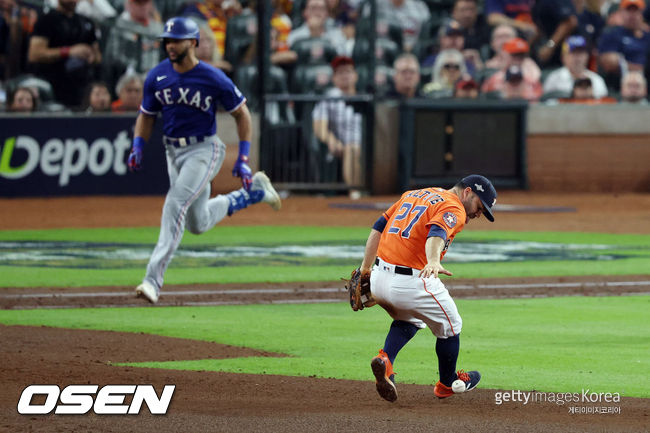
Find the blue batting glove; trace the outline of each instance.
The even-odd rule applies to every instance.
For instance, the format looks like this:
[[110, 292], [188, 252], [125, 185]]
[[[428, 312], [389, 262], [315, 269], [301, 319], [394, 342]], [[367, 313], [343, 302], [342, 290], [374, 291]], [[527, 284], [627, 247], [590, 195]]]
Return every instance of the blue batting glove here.
[[252, 172], [247, 162], [249, 157], [239, 157], [234, 166], [233, 171], [233, 176], [241, 178], [242, 185], [246, 191], [249, 191], [252, 181]]
[[250, 142], [243, 140], [239, 142], [239, 155], [232, 172], [233, 176], [241, 178], [242, 185], [246, 191], [249, 191], [251, 186], [252, 180], [252, 172], [248, 164], [249, 159], [248, 156], [250, 148]]
[[127, 165], [130, 171], [137, 171], [142, 168], [143, 150], [145, 144], [145, 140], [141, 137], [135, 137], [133, 143], [132, 149], [127, 161]]

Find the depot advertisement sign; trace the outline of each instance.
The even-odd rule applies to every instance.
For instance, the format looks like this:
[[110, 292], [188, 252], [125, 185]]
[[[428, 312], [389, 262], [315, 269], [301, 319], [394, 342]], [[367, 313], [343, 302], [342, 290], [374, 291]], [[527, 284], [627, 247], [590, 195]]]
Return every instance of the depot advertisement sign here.
[[129, 173], [126, 164], [131, 146], [134, 117], [85, 117], [68, 116], [64, 117], [0, 117], [0, 196], [10, 197], [91, 194], [157, 194], [166, 192], [168, 185], [167, 172], [159, 125], [145, 150], [144, 169], [137, 173]]

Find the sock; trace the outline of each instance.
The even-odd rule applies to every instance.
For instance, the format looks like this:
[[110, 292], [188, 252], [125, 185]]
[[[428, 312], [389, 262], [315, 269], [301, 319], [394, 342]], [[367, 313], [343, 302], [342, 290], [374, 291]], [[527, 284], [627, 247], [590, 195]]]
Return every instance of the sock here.
[[[399, 351], [411, 340], [418, 330], [419, 328], [412, 324], [407, 322], [394, 320], [392, 323], [388, 334], [385, 341], [383, 350], [388, 356], [392, 364], [393, 363]], [[393, 376], [391, 376], [391, 380], [393, 380]]]
[[237, 211], [246, 208], [248, 205], [258, 203], [263, 199], [264, 195], [264, 190], [252, 190], [248, 193], [244, 188], [240, 188], [240, 189], [232, 192], [226, 195], [230, 203], [228, 209], [228, 216], [230, 216]]
[[444, 385], [449, 386], [457, 379], [456, 368], [456, 364], [459, 352], [460, 343], [458, 334], [453, 337], [447, 338], [446, 339], [438, 338], [436, 344], [436, 353], [438, 357], [440, 380]]

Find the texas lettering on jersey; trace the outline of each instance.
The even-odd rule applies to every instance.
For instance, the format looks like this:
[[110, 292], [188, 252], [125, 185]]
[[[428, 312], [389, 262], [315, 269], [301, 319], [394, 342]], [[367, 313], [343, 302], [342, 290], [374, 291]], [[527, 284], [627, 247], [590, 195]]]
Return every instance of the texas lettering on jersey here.
[[207, 95], [202, 97], [200, 90], [195, 90], [185, 87], [178, 87], [176, 88], [166, 88], [159, 90], [154, 93], [155, 98], [163, 105], [184, 104], [200, 109], [205, 112], [209, 111], [214, 97]]
[[382, 260], [397, 265], [409, 267], [416, 269], [422, 269], [427, 263], [425, 248], [426, 241], [433, 227], [434, 235], [445, 239], [445, 247], [441, 254], [441, 260], [456, 234], [462, 230], [466, 221], [466, 213], [460, 199], [453, 193], [441, 188], [427, 188], [405, 192], [400, 199], [384, 213], [387, 223], [381, 237], [377, 254]]

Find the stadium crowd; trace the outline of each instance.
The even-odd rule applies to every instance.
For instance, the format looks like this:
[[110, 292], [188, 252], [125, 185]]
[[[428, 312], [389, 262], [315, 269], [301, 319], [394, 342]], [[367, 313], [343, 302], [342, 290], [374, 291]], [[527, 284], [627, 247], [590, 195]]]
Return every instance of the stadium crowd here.
[[[372, 93], [384, 98], [455, 98], [524, 99], [530, 102], [600, 104], [611, 103], [648, 104], [647, 81], [650, 76], [650, 10], [642, 0], [376, 0], [374, 78], [369, 70], [371, 22], [369, 0], [271, 0], [271, 86], [274, 93], [312, 93], [334, 95]], [[138, 110], [144, 74], [166, 56], [159, 37], [166, 18], [180, 15], [194, 18], [202, 31], [198, 57], [224, 70], [249, 98], [249, 105], [255, 110], [257, 39], [256, 0], [0, 0], [0, 104], [9, 112], [56, 111], [121, 112]], [[320, 106], [317, 118], [324, 119], [328, 107]], [[343, 67], [344, 78], [336, 77], [336, 68]]]

